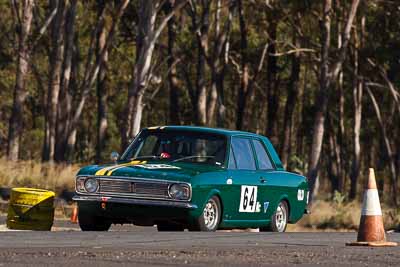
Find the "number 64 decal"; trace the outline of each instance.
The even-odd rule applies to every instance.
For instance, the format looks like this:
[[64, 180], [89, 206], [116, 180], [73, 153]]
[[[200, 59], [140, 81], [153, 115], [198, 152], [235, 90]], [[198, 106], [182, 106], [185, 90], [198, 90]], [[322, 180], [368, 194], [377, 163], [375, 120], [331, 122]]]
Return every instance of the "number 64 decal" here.
[[255, 212], [257, 204], [257, 186], [248, 186], [242, 185], [241, 188], [241, 196], [240, 201], [239, 212]]

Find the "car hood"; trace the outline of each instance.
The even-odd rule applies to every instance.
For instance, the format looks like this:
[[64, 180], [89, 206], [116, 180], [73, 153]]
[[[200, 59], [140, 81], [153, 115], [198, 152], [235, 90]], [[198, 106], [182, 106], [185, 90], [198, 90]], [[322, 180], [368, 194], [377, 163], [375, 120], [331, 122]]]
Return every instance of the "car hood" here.
[[225, 169], [220, 166], [216, 166], [194, 163], [190, 163], [178, 162], [174, 163], [170, 162], [159, 162], [155, 161], [147, 162], [139, 162], [134, 162], [123, 163], [104, 165], [93, 165], [84, 167], [79, 171], [77, 175], [89, 175], [113, 177], [141, 178], [163, 180], [167, 180], [189, 182], [191, 178], [202, 173], [207, 172], [223, 171]]

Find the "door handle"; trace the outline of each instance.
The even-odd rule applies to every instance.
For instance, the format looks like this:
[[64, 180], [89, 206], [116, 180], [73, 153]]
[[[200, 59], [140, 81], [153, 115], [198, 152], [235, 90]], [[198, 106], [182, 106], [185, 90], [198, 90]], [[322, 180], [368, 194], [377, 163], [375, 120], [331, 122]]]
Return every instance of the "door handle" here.
[[261, 183], [265, 183], [267, 181], [264, 177], [260, 177], [260, 181]]

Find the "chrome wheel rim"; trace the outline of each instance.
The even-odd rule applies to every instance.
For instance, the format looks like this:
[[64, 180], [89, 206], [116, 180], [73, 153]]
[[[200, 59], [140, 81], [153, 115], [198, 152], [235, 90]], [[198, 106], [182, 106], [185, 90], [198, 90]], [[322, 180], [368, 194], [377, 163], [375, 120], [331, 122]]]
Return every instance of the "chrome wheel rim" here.
[[211, 230], [215, 228], [217, 226], [218, 220], [218, 207], [216, 202], [212, 199], [210, 199], [207, 203], [203, 211], [203, 213], [204, 223], [207, 228]]
[[282, 203], [280, 203], [277, 208], [275, 215], [276, 227], [278, 231], [278, 232], [282, 232], [285, 230], [286, 224], [286, 220], [287, 216], [285, 207], [284, 206]]

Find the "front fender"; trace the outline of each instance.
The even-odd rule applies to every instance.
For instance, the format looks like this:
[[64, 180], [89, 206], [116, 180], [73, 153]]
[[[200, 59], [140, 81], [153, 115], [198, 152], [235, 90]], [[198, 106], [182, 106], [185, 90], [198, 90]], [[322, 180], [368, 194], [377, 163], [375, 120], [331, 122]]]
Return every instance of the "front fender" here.
[[[220, 190], [213, 188], [212, 189], [208, 188], [197, 188], [195, 192], [193, 189], [192, 204], [193, 204], [199, 207], [190, 211], [190, 215], [195, 219], [202, 215], [204, 209], [207, 202], [211, 197], [216, 196], [217, 196], [221, 199], [220, 196]], [[221, 200], [221, 207], [221, 208], [223, 212], [223, 204]]]

